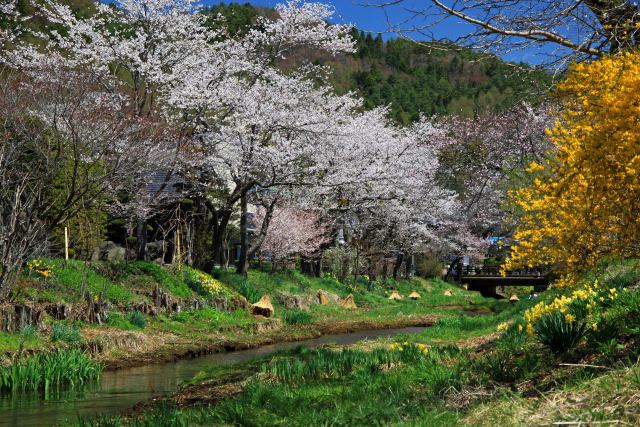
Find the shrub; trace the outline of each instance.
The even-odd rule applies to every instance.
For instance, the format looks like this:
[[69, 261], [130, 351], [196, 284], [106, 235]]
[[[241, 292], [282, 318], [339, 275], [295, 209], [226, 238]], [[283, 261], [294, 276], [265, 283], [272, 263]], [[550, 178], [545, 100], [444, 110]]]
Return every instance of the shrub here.
[[37, 334], [37, 329], [34, 325], [30, 324], [29, 325], [25, 325], [20, 331], [19, 335], [21, 340], [24, 341], [28, 340], [35, 337]]
[[240, 282], [237, 287], [237, 291], [247, 299], [251, 303], [256, 303], [260, 299], [261, 295], [259, 291], [248, 281], [244, 280], [244, 281]]
[[542, 317], [537, 322], [535, 328], [536, 335], [539, 341], [549, 348], [553, 353], [564, 353], [576, 347], [579, 342], [584, 336], [587, 330], [586, 323], [582, 320], [567, 320], [566, 316], [559, 312], [555, 312]]
[[428, 278], [438, 278], [442, 276], [443, 263], [439, 259], [431, 257], [423, 257], [418, 260], [416, 267], [418, 274], [423, 277]]
[[303, 324], [309, 324], [312, 320], [312, 316], [309, 312], [301, 310], [287, 310], [283, 312], [282, 317], [283, 321], [287, 324], [293, 325], [296, 324], [302, 325]]
[[146, 327], [147, 321], [147, 320], [144, 314], [139, 311], [135, 311], [131, 313], [128, 316], [127, 320], [133, 325], [139, 328], [143, 329]]
[[73, 327], [68, 325], [64, 323], [54, 323], [52, 327], [52, 332], [51, 339], [53, 342], [60, 341], [73, 344], [74, 343], [78, 343], [82, 341], [82, 336], [78, 328]]

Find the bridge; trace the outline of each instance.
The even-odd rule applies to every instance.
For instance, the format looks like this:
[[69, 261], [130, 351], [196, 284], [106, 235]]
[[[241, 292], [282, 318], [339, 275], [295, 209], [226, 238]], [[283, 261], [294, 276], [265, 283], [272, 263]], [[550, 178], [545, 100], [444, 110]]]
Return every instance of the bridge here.
[[497, 295], [497, 287], [508, 286], [533, 286], [535, 292], [540, 292], [545, 290], [549, 287], [550, 277], [549, 272], [545, 270], [537, 268], [528, 268], [513, 270], [508, 272], [503, 276], [500, 271], [501, 267], [462, 265], [455, 265], [450, 273], [454, 281], [461, 284], [466, 284], [469, 290], [479, 291], [482, 295], [489, 296]]

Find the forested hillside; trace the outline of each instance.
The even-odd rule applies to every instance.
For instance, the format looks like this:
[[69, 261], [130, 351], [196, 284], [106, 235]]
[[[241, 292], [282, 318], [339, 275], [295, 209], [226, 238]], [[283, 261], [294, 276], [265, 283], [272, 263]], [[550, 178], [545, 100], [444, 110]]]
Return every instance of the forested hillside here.
[[[452, 44], [420, 44], [404, 39], [391, 39], [385, 42], [382, 37], [354, 30], [352, 36], [357, 43], [357, 53], [333, 57], [315, 52], [305, 51], [298, 54], [298, 60], [310, 60], [316, 63], [330, 65], [334, 73], [334, 84], [342, 91], [353, 90], [363, 97], [368, 108], [384, 105], [391, 105], [393, 118], [401, 123], [406, 124], [417, 119], [421, 113], [428, 115], [453, 113], [471, 117], [477, 113], [503, 110], [521, 101], [533, 101], [551, 85], [551, 76], [522, 64], [507, 63], [495, 57], [475, 52]], [[249, 3], [214, 6], [207, 11], [213, 15], [223, 14], [234, 32], [240, 31], [255, 22], [257, 15], [273, 13], [265, 9], [257, 9]]]

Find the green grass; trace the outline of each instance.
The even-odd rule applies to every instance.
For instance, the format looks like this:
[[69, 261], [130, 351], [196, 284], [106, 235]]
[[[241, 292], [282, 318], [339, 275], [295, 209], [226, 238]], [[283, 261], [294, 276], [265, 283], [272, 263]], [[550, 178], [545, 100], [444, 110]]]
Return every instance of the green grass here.
[[[15, 334], [4, 332], [0, 332], [0, 353], [4, 353], [4, 352], [18, 349], [22, 340], [20, 334]], [[38, 335], [33, 336], [29, 337], [23, 342], [23, 349], [27, 350], [32, 349], [41, 348], [45, 343], [44, 338]]]
[[5, 394], [10, 393], [43, 392], [47, 394], [62, 387], [77, 387], [88, 381], [99, 379], [103, 367], [98, 363], [92, 361], [88, 355], [77, 349], [68, 350], [60, 349], [54, 352], [37, 354], [16, 362], [6, 367], [0, 367], [0, 392]]
[[98, 264], [96, 270], [99, 271], [107, 271], [111, 270], [111, 273], [119, 283], [126, 283], [127, 279], [136, 278], [140, 284], [144, 283], [145, 278], [148, 283], [147, 287], [155, 287], [156, 284], [162, 289], [180, 298], [189, 298], [193, 296], [193, 292], [186, 282], [183, 272], [174, 271], [172, 266], [164, 267], [151, 262], [141, 261], [129, 261], [127, 262], [115, 262]]
[[301, 325], [308, 324], [312, 322], [312, 315], [308, 311], [300, 310], [285, 310], [281, 315], [282, 319], [286, 324], [295, 325]]
[[[258, 270], [251, 270], [246, 279], [229, 271], [215, 270], [213, 276], [243, 295], [251, 302], [256, 302], [262, 295], [272, 295], [272, 301], [276, 310], [275, 315], [288, 324], [291, 319], [291, 312], [280, 305], [273, 295], [277, 292], [301, 295], [314, 298], [321, 289], [343, 298], [352, 293], [359, 310], [346, 310], [333, 304], [324, 306], [311, 305], [308, 311], [311, 316], [310, 320], [305, 319], [304, 323], [323, 323], [354, 320], [387, 321], [413, 315], [438, 314], [446, 316], [454, 315], [463, 309], [469, 309], [472, 303], [488, 311], [497, 303], [493, 300], [481, 297], [478, 293], [469, 292], [438, 279], [428, 280], [417, 278], [406, 280], [397, 280], [389, 279], [385, 282], [380, 281], [370, 284], [362, 279], [355, 281], [351, 280], [347, 283], [342, 283], [331, 277], [309, 277], [295, 270], [289, 270], [273, 274]], [[387, 299], [392, 290], [396, 290], [405, 297], [403, 301], [391, 301]], [[417, 291], [422, 295], [422, 299], [414, 301], [407, 298], [412, 291]], [[444, 294], [448, 289], [453, 295], [448, 297]]]
[[140, 299], [131, 290], [99, 274], [93, 269], [88, 267], [84, 262], [72, 260], [66, 262], [61, 259], [43, 260], [52, 267], [53, 274], [46, 279], [39, 279], [43, 283], [45, 292], [43, 293], [38, 289], [35, 293], [32, 291], [27, 293], [33, 298], [37, 300], [50, 300], [53, 302], [76, 302], [80, 300], [80, 293], [86, 276], [86, 290], [90, 292], [93, 296], [103, 295], [106, 300], [121, 303], [127, 303]]
[[107, 325], [123, 330], [129, 331], [134, 330], [140, 329], [131, 323], [128, 317], [119, 312], [113, 311], [114, 312], [109, 312], [106, 321]]
[[237, 310], [233, 312], [222, 312], [212, 308], [208, 307], [200, 310], [185, 310], [179, 313], [173, 313], [169, 315], [160, 315], [155, 318], [150, 319], [149, 325], [156, 330], [180, 334], [208, 333], [234, 329], [245, 329], [255, 322], [245, 310]]

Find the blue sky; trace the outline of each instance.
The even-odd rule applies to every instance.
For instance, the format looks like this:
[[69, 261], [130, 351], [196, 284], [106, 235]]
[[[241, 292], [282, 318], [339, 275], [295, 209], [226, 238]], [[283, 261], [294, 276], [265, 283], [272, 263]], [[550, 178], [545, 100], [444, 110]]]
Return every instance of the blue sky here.
[[[385, 13], [389, 15], [391, 21], [395, 23], [401, 22], [409, 16], [404, 8], [413, 4], [418, 8], [420, 4], [425, 5], [422, 0], [407, 0], [404, 6], [396, 6], [383, 10], [379, 8], [362, 6], [369, 0], [315, 0], [333, 5], [336, 11], [334, 22], [354, 24], [361, 30], [383, 33], [385, 38], [396, 36], [389, 32], [388, 18]], [[469, 24], [450, 19], [435, 28], [433, 33], [435, 38], [453, 40], [462, 35], [468, 33], [470, 29]], [[536, 64], [542, 61], [538, 55], [547, 50], [542, 46], [537, 46], [535, 50], [521, 51], [509, 54], [505, 59], [513, 61], [521, 61]], [[272, 7], [284, 0], [234, 0], [238, 3], [248, 2], [255, 5]], [[221, 0], [204, 0], [203, 4], [219, 4]], [[412, 35], [415, 39], [420, 39], [421, 35]]]
[[[404, 7], [397, 6], [383, 10], [379, 8], [363, 6], [370, 0], [313, 0], [320, 2], [333, 5], [336, 11], [336, 15], [333, 21], [337, 23], [349, 23], [355, 25], [362, 30], [374, 32], [384, 32], [386, 37], [391, 37], [388, 34], [387, 18], [385, 16], [385, 11], [392, 16], [392, 20], [396, 22], [401, 20], [403, 16], [407, 16]], [[241, 3], [248, 2], [255, 5], [272, 7], [287, 0], [235, 0], [232, 2]], [[463, 30], [462, 24], [453, 28], [441, 28], [443, 34], [437, 34], [441, 37], [448, 37], [453, 36]], [[222, 0], [205, 0], [202, 4], [218, 4]], [[419, 4], [420, 0], [415, 1], [408, 0], [406, 4]], [[229, 3], [232, 1], [223, 1]]]

